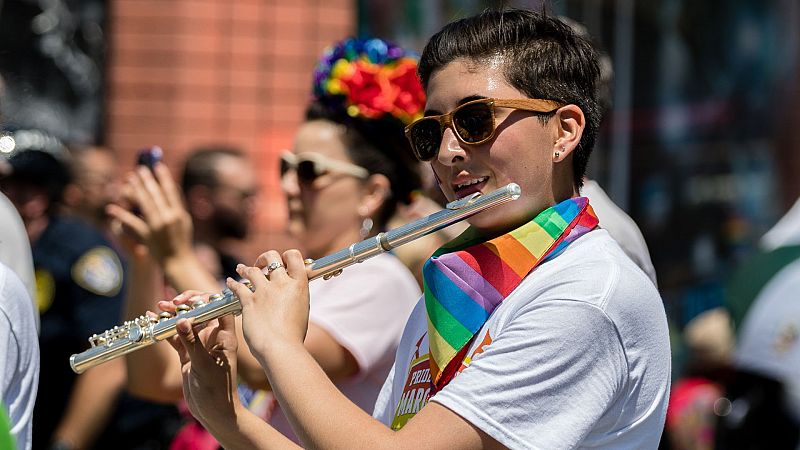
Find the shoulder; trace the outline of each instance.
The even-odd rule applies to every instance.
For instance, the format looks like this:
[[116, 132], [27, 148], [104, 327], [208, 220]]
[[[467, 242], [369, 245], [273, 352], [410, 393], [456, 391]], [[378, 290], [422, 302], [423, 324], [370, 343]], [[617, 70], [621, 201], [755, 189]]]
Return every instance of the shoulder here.
[[526, 320], [535, 320], [549, 311], [550, 325], [569, 328], [572, 322], [580, 318], [590, 322], [603, 318], [616, 335], [625, 353], [646, 354], [647, 359], [669, 359], [669, 335], [665, 310], [660, 295], [651, 281], [622, 251], [603, 229], [586, 234], [575, 242], [561, 255], [533, 271], [511, 296], [505, 301], [510, 303], [505, 320], [514, 321], [516, 317], [522, 317]]
[[31, 328], [35, 337], [35, 321], [36, 313], [30, 300], [29, 295], [24, 285], [18, 276], [7, 266], [0, 262], [0, 310], [12, 329], [21, 328]]
[[46, 266], [43, 270], [49, 267], [61, 266], [60, 270], [81, 288], [93, 294], [109, 297], [115, 296], [121, 292], [123, 277], [123, 265], [117, 252], [102, 233], [91, 225], [77, 219], [68, 217], [60, 217], [53, 221], [37, 244], [37, 266]]
[[37, 250], [46, 252], [49, 250], [61, 252], [67, 252], [75, 256], [79, 256], [87, 250], [99, 246], [111, 247], [110, 243], [101, 232], [91, 225], [78, 219], [69, 217], [58, 217], [53, 219], [43, 235], [36, 243]]
[[518, 288], [519, 294], [530, 301], [567, 300], [589, 303], [604, 310], [615, 307], [614, 301], [620, 297], [641, 299], [660, 305], [661, 301], [657, 290], [646, 274], [629, 259], [605, 230], [599, 229], [582, 237], [569, 246], [561, 255], [543, 264], [526, 277]]

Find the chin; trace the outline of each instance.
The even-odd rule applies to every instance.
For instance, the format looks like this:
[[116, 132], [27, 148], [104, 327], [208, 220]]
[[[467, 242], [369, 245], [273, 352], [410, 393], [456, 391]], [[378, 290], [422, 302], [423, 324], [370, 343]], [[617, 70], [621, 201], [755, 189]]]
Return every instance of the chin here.
[[468, 221], [470, 225], [481, 230], [493, 230], [498, 228], [502, 228], [506, 221], [502, 220], [502, 218], [498, 216], [494, 210], [490, 209], [491, 210], [484, 211], [469, 218]]
[[296, 220], [290, 219], [288, 223], [286, 228], [287, 232], [291, 237], [296, 239], [301, 240], [305, 238], [305, 232], [306, 228], [300, 220]]

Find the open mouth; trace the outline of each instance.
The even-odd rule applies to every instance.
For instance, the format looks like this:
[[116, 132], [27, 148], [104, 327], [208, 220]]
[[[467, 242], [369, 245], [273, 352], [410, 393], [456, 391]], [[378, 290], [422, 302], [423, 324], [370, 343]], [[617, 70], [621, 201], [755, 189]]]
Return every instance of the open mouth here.
[[485, 185], [489, 177], [481, 177], [465, 181], [454, 186], [454, 192], [457, 199], [459, 199], [480, 191]]

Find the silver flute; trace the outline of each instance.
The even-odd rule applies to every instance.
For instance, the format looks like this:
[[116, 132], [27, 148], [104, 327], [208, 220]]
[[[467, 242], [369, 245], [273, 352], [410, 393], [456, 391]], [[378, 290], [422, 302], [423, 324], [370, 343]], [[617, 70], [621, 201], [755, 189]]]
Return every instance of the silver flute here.
[[[207, 302], [198, 300], [189, 305], [178, 305], [176, 315], [165, 311], [157, 317], [142, 316], [89, 338], [90, 348], [80, 353], [71, 355], [70, 364], [74, 372], [81, 373], [88, 369], [176, 335], [176, 322], [181, 318], [191, 319], [197, 324], [230, 314], [240, 315], [241, 311], [241, 302], [229, 288], [221, 293], [212, 295]], [[458, 222], [487, 209], [519, 198], [521, 190], [517, 184], [513, 183], [485, 195], [477, 193], [447, 204], [445, 208], [428, 216], [351, 245], [344, 249], [316, 260], [306, 259], [306, 269], [309, 281], [321, 277], [326, 280], [340, 274], [345, 267], [368, 259]], [[250, 281], [245, 281], [246, 285], [253, 291]]]

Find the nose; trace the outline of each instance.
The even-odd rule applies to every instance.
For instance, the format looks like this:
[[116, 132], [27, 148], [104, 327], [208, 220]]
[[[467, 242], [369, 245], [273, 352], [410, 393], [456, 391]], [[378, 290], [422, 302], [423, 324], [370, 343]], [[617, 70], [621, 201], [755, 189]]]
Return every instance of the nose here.
[[282, 189], [287, 197], [298, 196], [300, 191], [299, 182], [298, 184], [297, 174], [295, 170], [289, 170], [281, 176], [280, 183]]
[[442, 140], [437, 157], [438, 162], [446, 166], [451, 166], [460, 161], [462, 162], [468, 159], [468, 154], [459, 141], [450, 127], [446, 127], [443, 133]]

